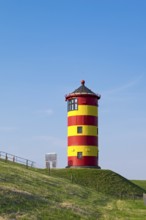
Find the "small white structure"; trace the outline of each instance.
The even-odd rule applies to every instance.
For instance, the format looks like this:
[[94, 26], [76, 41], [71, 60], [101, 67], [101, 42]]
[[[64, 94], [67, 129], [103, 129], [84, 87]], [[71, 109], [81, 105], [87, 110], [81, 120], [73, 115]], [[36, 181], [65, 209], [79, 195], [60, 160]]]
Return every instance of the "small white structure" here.
[[57, 154], [55, 153], [48, 153], [45, 155], [46, 167], [47, 168], [49, 169], [50, 168], [56, 168], [57, 166]]

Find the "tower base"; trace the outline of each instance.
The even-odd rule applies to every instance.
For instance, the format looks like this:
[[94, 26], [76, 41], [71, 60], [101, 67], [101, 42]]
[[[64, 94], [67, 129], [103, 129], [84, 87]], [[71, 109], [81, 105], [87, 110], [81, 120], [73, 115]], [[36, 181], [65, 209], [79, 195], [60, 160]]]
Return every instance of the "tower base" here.
[[88, 168], [101, 169], [101, 167], [99, 166], [67, 166], [64, 168]]

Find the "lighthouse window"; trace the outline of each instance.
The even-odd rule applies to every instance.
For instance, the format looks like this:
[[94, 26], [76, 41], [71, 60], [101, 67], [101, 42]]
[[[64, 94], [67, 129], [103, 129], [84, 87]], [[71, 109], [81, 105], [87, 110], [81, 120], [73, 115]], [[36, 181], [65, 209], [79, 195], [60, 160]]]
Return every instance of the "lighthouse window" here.
[[75, 102], [75, 110], [79, 109], [77, 108], [77, 104]]
[[80, 126], [81, 127], [77, 127], [77, 133], [82, 133], [82, 127]]
[[75, 99], [68, 100], [68, 111], [77, 110], [78, 109], [77, 98], [73, 98]]
[[82, 152], [77, 152], [77, 158], [80, 159], [82, 158]]

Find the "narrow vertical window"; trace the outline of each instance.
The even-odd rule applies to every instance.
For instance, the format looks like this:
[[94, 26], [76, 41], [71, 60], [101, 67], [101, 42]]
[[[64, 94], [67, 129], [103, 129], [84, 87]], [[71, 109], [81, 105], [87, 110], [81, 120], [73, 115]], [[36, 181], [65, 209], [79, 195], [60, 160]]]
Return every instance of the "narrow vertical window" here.
[[82, 152], [77, 152], [77, 157], [78, 159], [82, 159]]
[[75, 102], [75, 110], [79, 109], [78, 108], [78, 106]]
[[82, 127], [80, 126], [78, 127], [77, 128], [77, 133], [82, 133]]

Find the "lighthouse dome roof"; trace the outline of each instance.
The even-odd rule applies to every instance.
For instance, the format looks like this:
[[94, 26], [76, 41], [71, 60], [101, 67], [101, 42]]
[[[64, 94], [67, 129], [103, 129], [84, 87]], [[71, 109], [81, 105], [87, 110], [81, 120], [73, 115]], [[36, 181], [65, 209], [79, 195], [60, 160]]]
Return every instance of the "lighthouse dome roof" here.
[[85, 94], [91, 94], [96, 95], [94, 92], [85, 86], [85, 82], [83, 79], [81, 82], [81, 86], [72, 92], [73, 93], [85, 93], [83, 94], [87, 93]]
[[85, 86], [85, 81], [83, 80], [81, 80], [81, 86], [80, 87], [76, 89], [72, 92], [70, 94], [66, 95], [66, 100], [71, 97], [77, 96], [81, 96], [79, 95], [83, 96], [87, 95], [96, 97], [96, 98], [100, 99], [100, 95], [99, 95], [95, 93], [91, 90]]

